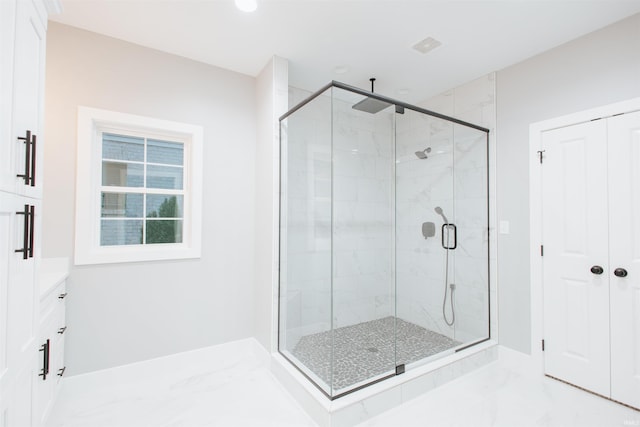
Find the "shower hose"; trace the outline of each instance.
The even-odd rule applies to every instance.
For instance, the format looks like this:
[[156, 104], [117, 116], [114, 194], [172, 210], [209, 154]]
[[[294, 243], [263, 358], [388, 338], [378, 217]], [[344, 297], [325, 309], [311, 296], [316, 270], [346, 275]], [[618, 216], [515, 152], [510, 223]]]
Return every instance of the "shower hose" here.
[[[445, 273], [445, 289], [442, 308], [442, 312], [445, 323], [449, 326], [453, 326], [455, 322], [454, 297], [455, 287], [455, 284], [448, 285], [449, 265], [449, 252], [450, 250], [448, 246], [449, 240], [449, 228], [450, 227], [446, 226], [446, 237], [447, 245], [446, 250]], [[448, 291], [449, 287], [451, 289], [450, 298], [451, 314], [452, 316], [451, 321], [448, 320], [446, 310], [446, 306]]]

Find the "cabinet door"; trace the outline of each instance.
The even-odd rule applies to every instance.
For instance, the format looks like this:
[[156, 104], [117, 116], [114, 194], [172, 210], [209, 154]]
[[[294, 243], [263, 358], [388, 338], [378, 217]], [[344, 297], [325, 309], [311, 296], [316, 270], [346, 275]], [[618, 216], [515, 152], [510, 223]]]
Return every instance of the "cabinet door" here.
[[[543, 271], [545, 362], [545, 373], [605, 396], [610, 395], [609, 352], [609, 286], [607, 196], [607, 137], [605, 120], [600, 120], [549, 131], [543, 134], [545, 157], [543, 165], [543, 240], [544, 246]], [[591, 269], [596, 266], [604, 270], [599, 274], [597, 268]]]
[[[35, 338], [37, 305], [37, 287], [34, 278], [35, 258], [24, 259], [24, 253], [15, 251], [22, 249], [26, 240], [29, 247], [33, 236], [30, 232], [31, 205], [34, 207], [33, 212], [39, 212], [39, 208], [32, 199], [0, 192], [0, 320], [0, 396], [4, 402], [10, 395], [16, 394], [16, 386], [22, 390], [23, 386], [17, 383], [22, 382], [18, 377], [23, 376], [26, 370], [33, 371], [33, 362], [37, 355]], [[25, 203], [29, 213], [25, 215]], [[25, 240], [25, 227], [28, 227]], [[27, 378], [29, 385], [31, 380]]]
[[[610, 244], [611, 334], [611, 398], [640, 409], [640, 112], [613, 117], [608, 120], [609, 146], [609, 216]], [[624, 278], [614, 274], [615, 269], [623, 269], [628, 273]]]
[[13, 166], [14, 160], [14, 143], [12, 133], [12, 120], [13, 70], [16, 6], [16, 0], [1, 0], [0, 5], [0, 53], [0, 89], [0, 123], [0, 190], [13, 191], [16, 184], [16, 179]]
[[[27, 427], [32, 425], [32, 416], [31, 412], [33, 380], [34, 373], [32, 368], [24, 369], [18, 373], [11, 391], [3, 395], [0, 401], [0, 426], [5, 427]], [[32, 362], [35, 359], [31, 358]]]
[[[17, 1], [16, 20], [13, 83], [13, 93], [12, 138], [14, 151], [12, 172], [16, 192], [33, 197], [41, 197], [41, 171], [43, 148], [42, 128], [44, 89], [45, 30], [40, 17], [32, 1]], [[35, 143], [30, 148], [31, 156], [27, 157], [27, 145], [21, 138], [27, 137], [27, 132], [35, 136]], [[28, 168], [29, 174], [34, 176], [33, 184], [15, 175], [26, 175]]]

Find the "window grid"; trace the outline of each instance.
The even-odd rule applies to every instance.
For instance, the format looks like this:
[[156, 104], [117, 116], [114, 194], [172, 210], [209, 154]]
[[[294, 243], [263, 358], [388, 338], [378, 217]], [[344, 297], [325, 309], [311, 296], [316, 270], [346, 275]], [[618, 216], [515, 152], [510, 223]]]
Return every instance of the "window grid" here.
[[[187, 196], [185, 189], [185, 145], [183, 141], [167, 141], [165, 136], [161, 139], [140, 135], [129, 135], [121, 131], [103, 130], [100, 134], [100, 142], [104, 144], [105, 134], [143, 139], [143, 161], [118, 159], [101, 156], [101, 168], [104, 167], [104, 162], [142, 165], [143, 186], [123, 186], [105, 185], [102, 181], [100, 186], [101, 196], [101, 212], [99, 216], [100, 221], [116, 222], [125, 221], [141, 221], [142, 225], [141, 243], [132, 245], [136, 246], [144, 246], [156, 243], [147, 243], [147, 225], [149, 221], [177, 221], [181, 222], [180, 241], [171, 244], [182, 243], [186, 221], [185, 208]], [[104, 194], [142, 194], [142, 209], [140, 217], [126, 217], [126, 199], [123, 216], [119, 217], [103, 217]], [[164, 217], [149, 217], [147, 211], [147, 195], [155, 195], [182, 196], [182, 216]], [[148, 139], [182, 145], [183, 156], [181, 165], [155, 162], [148, 162]], [[182, 182], [181, 189], [162, 188], [148, 187], [148, 166], [158, 166], [182, 170]], [[117, 246], [131, 246], [126, 244]]]

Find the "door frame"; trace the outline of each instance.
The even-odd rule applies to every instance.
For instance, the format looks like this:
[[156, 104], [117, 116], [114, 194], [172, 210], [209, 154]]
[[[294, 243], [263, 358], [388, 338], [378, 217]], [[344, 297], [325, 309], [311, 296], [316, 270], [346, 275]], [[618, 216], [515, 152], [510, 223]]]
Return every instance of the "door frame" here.
[[529, 131], [529, 196], [530, 218], [530, 240], [529, 244], [530, 268], [531, 348], [531, 355], [541, 374], [544, 374], [544, 356], [541, 345], [543, 337], [543, 310], [544, 306], [543, 283], [543, 265], [540, 253], [542, 243], [542, 172], [540, 166], [539, 150], [542, 150], [542, 134], [546, 131], [609, 117], [619, 114], [640, 111], [640, 97], [577, 112], [530, 124]]

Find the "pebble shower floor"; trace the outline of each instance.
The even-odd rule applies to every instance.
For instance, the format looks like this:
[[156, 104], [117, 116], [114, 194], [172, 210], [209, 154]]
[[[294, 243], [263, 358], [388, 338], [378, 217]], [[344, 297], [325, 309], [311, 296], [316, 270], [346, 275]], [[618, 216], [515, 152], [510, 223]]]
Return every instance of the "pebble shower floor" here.
[[334, 329], [333, 342], [331, 330], [302, 337], [291, 353], [305, 366], [327, 384], [331, 384], [331, 354], [332, 344], [335, 351], [334, 357], [333, 390], [340, 390], [395, 369], [396, 364], [409, 364], [462, 344], [443, 335], [401, 319], [390, 316], [384, 318]]

